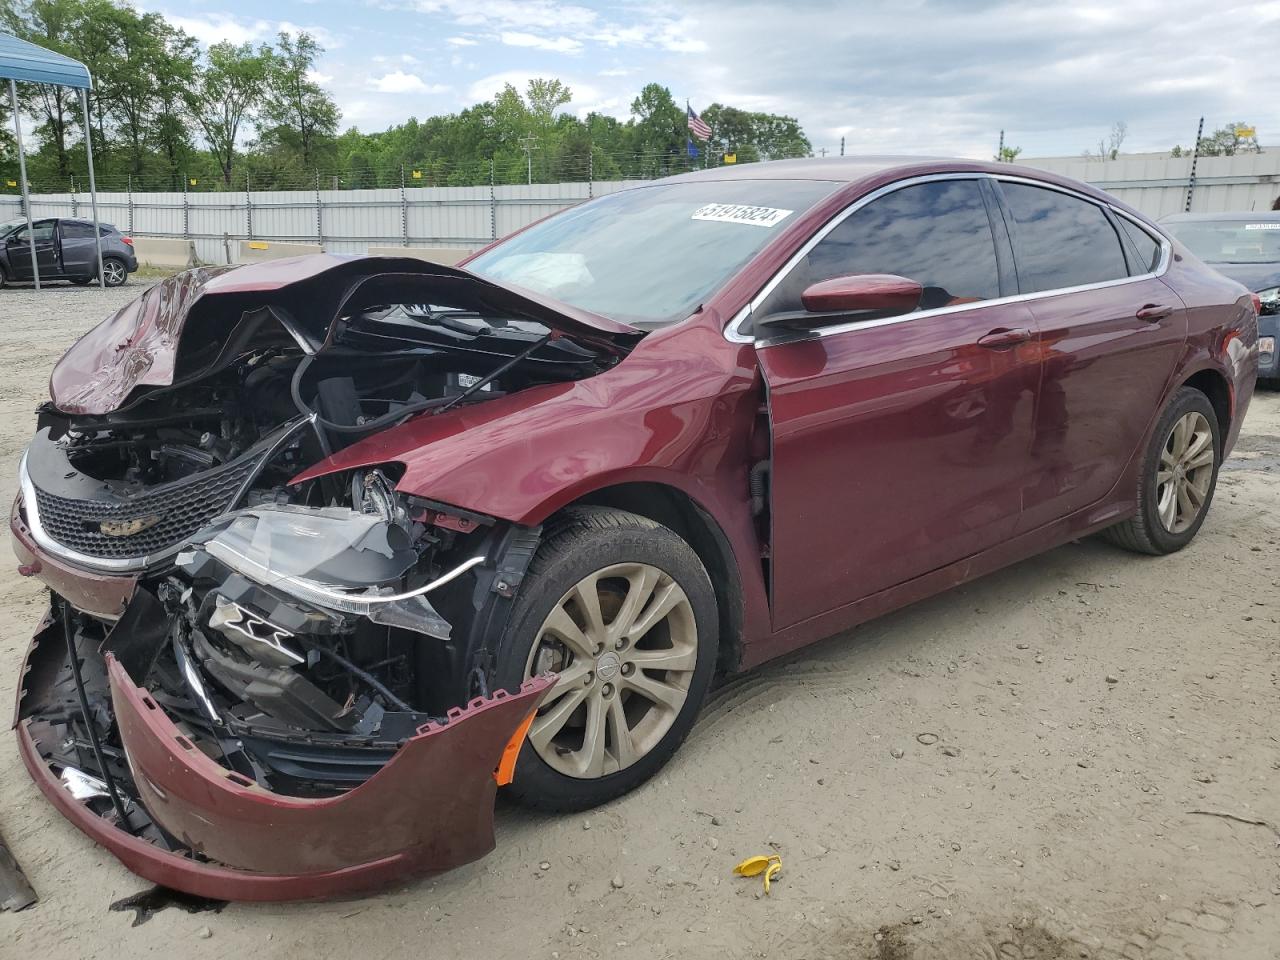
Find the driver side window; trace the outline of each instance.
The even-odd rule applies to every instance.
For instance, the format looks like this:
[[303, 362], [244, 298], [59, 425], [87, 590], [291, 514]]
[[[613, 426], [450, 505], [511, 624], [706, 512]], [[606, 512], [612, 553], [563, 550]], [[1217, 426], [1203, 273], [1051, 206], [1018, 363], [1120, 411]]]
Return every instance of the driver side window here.
[[[54, 221], [47, 220], [34, 223], [31, 231], [36, 242], [42, 242], [52, 240], [54, 232]], [[29, 228], [23, 225], [12, 237], [11, 242], [18, 244], [24, 244], [28, 243]]]
[[794, 267], [756, 312], [758, 316], [802, 310], [801, 295], [809, 285], [835, 277], [858, 274], [894, 274], [920, 282], [925, 288], [919, 310], [1000, 297], [995, 243], [980, 186], [976, 180], [942, 180], [905, 187], [872, 202], [843, 220]]

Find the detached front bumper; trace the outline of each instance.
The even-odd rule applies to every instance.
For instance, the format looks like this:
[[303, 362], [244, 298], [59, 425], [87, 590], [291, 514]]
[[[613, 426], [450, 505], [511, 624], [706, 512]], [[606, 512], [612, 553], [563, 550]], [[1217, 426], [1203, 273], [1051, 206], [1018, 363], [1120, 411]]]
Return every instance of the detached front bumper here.
[[129, 799], [141, 803], [153, 820], [188, 850], [172, 851], [130, 834], [70, 794], [32, 732], [31, 704], [40, 702], [65, 656], [60, 623], [47, 615], [22, 665], [16, 728], [21, 756], [37, 785], [68, 819], [137, 874], [153, 882], [207, 898], [276, 901], [334, 897], [370, 890], [409, 876], [446, 870], [482, 857], [494, 847], [493, 808], [499, 768], [509, 742], [518, 750], [526, 724], [555, 678], [530, 679], [515, 695], [502, 691], [449, 712], [446, 721], [424, 724], [371, 779], [344, 794], [320, 799], [279, 795], [219, 765], [194, 747], [144, 689], [137, 687], [113, 656], [106, 656], [111, 704], [138, 795]]

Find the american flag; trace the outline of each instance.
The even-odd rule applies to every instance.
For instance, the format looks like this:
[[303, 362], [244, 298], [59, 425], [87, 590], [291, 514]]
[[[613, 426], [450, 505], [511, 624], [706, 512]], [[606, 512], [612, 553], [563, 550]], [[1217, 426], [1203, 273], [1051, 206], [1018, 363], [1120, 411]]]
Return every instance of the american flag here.
[[710, 139], [712, 135], [712, 130], [699, 116], [692, 108], [687, 105], [687, 121], [688, 127], [694, 136], [701, 140], [705, 141]]

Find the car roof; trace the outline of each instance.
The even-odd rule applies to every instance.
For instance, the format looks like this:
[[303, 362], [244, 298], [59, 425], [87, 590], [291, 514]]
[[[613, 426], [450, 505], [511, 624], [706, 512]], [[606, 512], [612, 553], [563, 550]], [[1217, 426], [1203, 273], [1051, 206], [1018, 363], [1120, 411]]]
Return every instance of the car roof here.
[[912, 177], [952, 173], [976, 173], [1021, 178], [1071, 190], [1100, 202], [1120, 208], [1149, 223], [1153, 222], [1117, 198], [1083, 181], [1041, 169], [1014, 164], [958, 158], [898, 155], [864, 155], [768, 161], [708, 168], [649, 182], [645, 185], [659, 185], [682, 181], [769, 180], [810, 180], [842, 183], [852, 189], [860, 183], [868, 188]]
[[1160, 223], [1209, 222], [1280, 222], [1280, 211], [1236, 211], [1217, 213], [1178, 213], [1165, 216], [1160, 219]]

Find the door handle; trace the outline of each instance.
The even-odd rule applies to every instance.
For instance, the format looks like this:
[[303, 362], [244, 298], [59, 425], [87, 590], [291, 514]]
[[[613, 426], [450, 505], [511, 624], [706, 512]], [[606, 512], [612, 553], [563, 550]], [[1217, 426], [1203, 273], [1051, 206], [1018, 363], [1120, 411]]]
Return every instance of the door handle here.
[[976, 343], [982, 347], [992, 349], [999, 349], [1013, 346], [1028, 341], [1032, 338], [1032, 331], [1026, 328], [998, 328], [979, 338]]
[[1137, 319], [1154, 323], [1170, 317], [1173, 313], [1173, 308], [1167, 305], [1159, 304], [1146, 304], [1137, 311], [1135, 315]]

